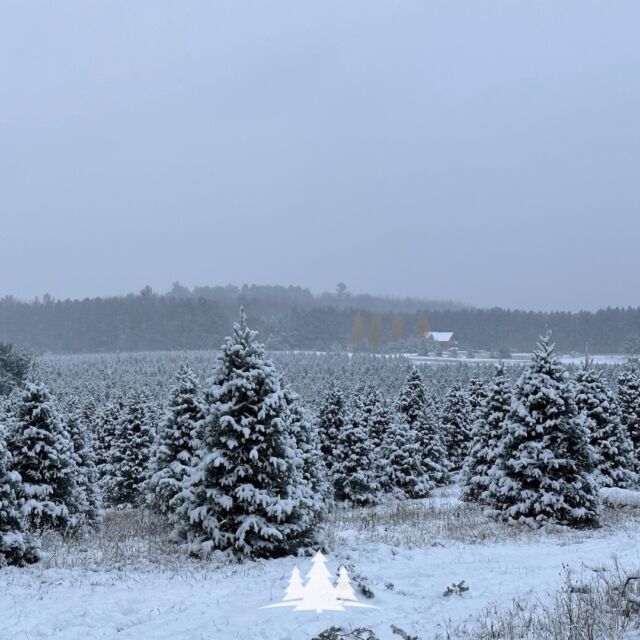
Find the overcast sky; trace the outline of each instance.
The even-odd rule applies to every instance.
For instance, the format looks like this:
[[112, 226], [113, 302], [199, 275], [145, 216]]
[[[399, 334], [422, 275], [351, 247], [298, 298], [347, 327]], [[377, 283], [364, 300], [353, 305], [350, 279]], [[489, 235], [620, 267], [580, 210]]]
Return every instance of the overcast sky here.
[[640, 2], [451, 0], [225, 2], [77, 0], [38, 2], [0, 0], [0, 295], [74, 297], [125, 293], [149, 284], [162, 292], [176, 279], [185, 284], [269, 283], [306, 285], [315, 291], [332, 290], [344, 280], [352, 291], [455, 299], [482, 306], [571, 309], [640, 304]]

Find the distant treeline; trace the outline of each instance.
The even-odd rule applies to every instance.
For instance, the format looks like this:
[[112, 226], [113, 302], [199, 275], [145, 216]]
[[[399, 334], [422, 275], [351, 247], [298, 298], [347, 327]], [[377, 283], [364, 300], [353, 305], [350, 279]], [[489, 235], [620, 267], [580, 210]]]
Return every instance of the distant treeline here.
[[341, 285], [336, 292], [315, 296], [306, 289], [280, 286], [202, 287], [191, 290], [176, 284], [168, 294], [160, 295], [147, 288], [135, 295], [77, 300], [55, 300], [48, 296], [31, 302], [22, 302], [10, 297], [0, 299], [0, 340], [37, 352], [74, 353], [217, 348], [228, 333], [241, 305], [246, 309], [250, 325], [261, 331], [261, 337], [270, 349], [329, 350], [352, 350], [386, 352], [421, 349], [426, 330], [453, 331], [461, 348], [505, 353], [509, 351], [529, 351], [539, 335], [551, 328], [559, 351], [602, 353], [640, 353], [640, 308], [611, 308], [594, 312], [557, 312], [551, 313], [469, 308], [453, 303], [352, 295]]

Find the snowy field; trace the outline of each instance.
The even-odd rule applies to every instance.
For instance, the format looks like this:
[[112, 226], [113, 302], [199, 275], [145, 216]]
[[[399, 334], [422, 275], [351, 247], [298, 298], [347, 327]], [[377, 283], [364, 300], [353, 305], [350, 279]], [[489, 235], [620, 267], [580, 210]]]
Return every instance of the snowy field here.
[[[376, 609], [349, 609], [344, 612], [294, 612], [290, 609], [260, 609], [281, 599], [293, 567], [297, 564], [304, 575], [310, 566], [309, 558], [288, 558], [239, 564], [204, 562], [185, 558], [167, 543], [154, 523], [143, 523], [136, 514], [111, 516], [98, 534], [81, 543], [69, 544], [54, 538], [44, 541], [48, 559], [25, 569], [3, 569], [0, 602], [0, 639], [5, 640], [81, 640], [113, 638], [132, 640], [232, 639], [309, 640], [330, 625], [372, 627], [381, 638], [391, 638], [391, 623], [425, 640], [443, 636], [458, 625], [472, 626], [487, 607], [509, 608], [514, 598], [543, 601], [564, 583], [566, 569], [570, 569], [576, 582], [617, 561], [624, 571], [640, 568], [640, 508], [606, 510], [603, 528], [593, 532], [562, 530], [535, 532], [513, 529], [487, 521], [478, 509], [461, 503], [450, 492], [423, 501], [332, 513], [327, 527], [328, 567], [334, 575], [340, 563], [351, 563], [355, 572], [365, 577], [375, 596], [367, 602]], [[464, 580], [469, 590], [461, 595], [443, 596], [446, 587]]]

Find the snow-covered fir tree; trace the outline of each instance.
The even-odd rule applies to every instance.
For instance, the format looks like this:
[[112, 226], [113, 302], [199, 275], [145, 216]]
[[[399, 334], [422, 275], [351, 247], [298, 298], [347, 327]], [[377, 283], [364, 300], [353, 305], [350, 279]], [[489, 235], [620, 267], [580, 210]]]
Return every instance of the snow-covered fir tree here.
[[622, 423], [626, 429], [634, 447], [636, 459], [640, 461], [640, 363], [635, 359], [628, 362], [624, 370], [618, 377], [618, 402], [621, 414], [621, 419]]
[[281, 379], [280, 383], [282, 387], [288, 413], [287, 419], [290, 431], [294, 438], [301, 455], [302, 469], [303, 478], [310, 488], [312, 501], [309, 507], [318, 514], [324, 510], [333, 491], [321, 450], [320, 445], [320, 440], [317, 427], [310, 413], [303, 407], [299, 396]]
[[47, 388], [43, 383], [31, 381], [26, 384], [14, 405], [15, 411], [8, 435], [8, 446], [13, 459], [13, 470], [21, 476], [20, 490], [21, 508], [29, 527], [35, 530], [52, 528], [64, 531], [79, 524], [77, 515], [81, 509], [82, 497], [76, 481], [77, 469], [74, 457], [73, 444], [64, 422]]
[[317, 517], [309, 484], [304, 480], [302, 454], [290, 429], [289, 408], [277, 374], [271, 362], [266, 359], [263, 346], [257, 342], [256, 333], [248, 328], [245, 314], [241, 310], [239, 322], [234, 325], [233, 335], [223, 345], [216, 367], [205, 394], [205, 416], [200, 431], [201, 449], [198, 453], [200, 461], [185, 492], [180, 511], [184, 519], [184, 530], [189, 548], [194, 552], [221, 550], [238, 557], [269, 557], [294, 553], [311, 541]]
[[72, 443], [74, 460], [76, 467], [76, 474], [75, 479], [78, 490], [77, 515], [79, 524], [93, 524], [100, 520], [100, 498], [97, 484], [98, 480], [98, 474], [95, 462], [95, 455], [93, 445], [93, 436], [86, 421], [86, 414], [77, 407], [71, 406], [68, 410], [68, 414], [66, 422], [66, 428]]
[[157, 437], [154, 443], [151, 464], [151, 474], [147, 489], [147, 502], [158, 513], [168, 515], [174, 512], [177, 505], [173, 502], [177, 495], [183, 490], [185, 479], [189, 477], [197, 461], [196, 454], [198, 448], [197, 431], [204, 416], [204, 409], [197, 380], [187, 363], [183, 363], [179, 368], [164, 419], [160, 423]]
[[620, 421], [620, 414], [614, 395], [603, 380], [601, 374], [593, 365], [592, 361], [587, 358], [584, 364], [575, 376], [575, 398], [578, 411], [584, 413], [589, 422], [590, 440], [596, 456], [595, 462], [599, 475], [600, 484], [604, 486], [627, 488], [635, 483], [637, 478], [634, 472], [637, 463], [634, 452], [634, 448], [627, 431]]
[[428, 479], [438, 486], [446, 484], [449, 479], [448, 467], [449, 463], [436, 416], [434, 400], [428, 395], [421, 376], [417, 369], [412, 367], [401, 389], [396, 405], [398, 412], [404, 416], [408, 426], [416, 433], [422, 456], [422, 468]]
[[511, 408], [512, 390], [510, 382], [505, 373], [504, 365], [500, 364], [496, 369], [493, 384], [479, 409], [478, 416], [473, 425], [472, 430], [471, 444], [468, 455], [463, 466], [461, 499], [470, 502], [485, 502], [484, 494], [488, 490], [490, 482], [490, 473], [495, 463], [500, 444], [501, 434]]
[[549, 333], [539, 343], [528, 369], [523, 373], [515, 389], [513, 405], [502, 431], [499, 454], [491, 473], [491, 483], [487, 495], [494, 514], [504, 521], [539, 526], [549, 522], [578, 527], [589, 527], [598, 525], [599, 507], [597, 482], [594, 476], [594, 452], [589, 443], [590, 435], [583, 419], [577, 411], [568, 374], [555, 356]]
[[335, 449], [339, 433], [343, 429], [346, 419], [346, 405], [344, 395], [338, 385], [333, 383], [322, 400], [318, 413], [317, 423], [321, 450], [327, 470], [331, 472], [333, 464]]
[[426, 473], [423, 464], [423, 454], [417, 433], [402, 413], [396, 413], [392, 417], [380, 448], [381, 454], [384, 464], [379, 471], [379, 478], [384, 490], [399, 499], [412, 498], [422, 498], [428, 496], [435, 484]]
[[19, 566], [36, 562], [39, 558], [39, 546], [37, 542], [30, 534], [25, 531], [25, 524], [19, 498], [21, 491], [21, 477], [17, 472], [12, 470], [12, 458], [6, 443], [6, 427], [0, 422], [0, 568], [7, 565]]
[[473, 376], [469, 382], [468, 391], [470, 418], [472, 424], [481, 416], [484, 403], [486, 400], [488, 393], [487, 386], [484, 380], [478, 376]]
[[338, 433], [331, 473], [336, 500], [342, 500], [355, 505], [370, 505], [378, 502], [380, 486], [376, 472], [375, 457], [375, 447], [368, 429], [369, 423], [367, 418], [370, 414], [366, 396], [356, 396], [343, 428]]
[[144, 392], [136, 392], [126, 401], [112, 440], [109, 459], [103, 470], [102, 486], [103, 498], [106, 505], [121, 508], [129, 508], [140, 505], [144, 500], [144, 488], [149, 475], [149, 464], [153, 439], [153, 428], [146, 403], [146, 398]]
[[447, 393], [440, 417], [440, 423], [447, 454], [451, 469], [456, 470], [460, 469], [468, 453], [471, 439], [471, 413], [467, 394], [460, 384], [454, 383]]
[[94, 451], [95, 463], [97, 469], [99, 482], [111, 471], [110, 461], [120, 421], [124, 412], [124, 403], [122, 399], [118, 398], [109, 401], [97, 408], [93, 418]]

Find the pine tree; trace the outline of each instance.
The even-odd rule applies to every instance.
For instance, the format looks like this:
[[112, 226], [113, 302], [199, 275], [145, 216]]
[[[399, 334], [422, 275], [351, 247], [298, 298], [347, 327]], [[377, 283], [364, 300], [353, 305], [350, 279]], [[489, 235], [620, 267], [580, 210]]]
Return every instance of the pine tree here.
[[65, 530], [75, 527], [78, 523], [77, 515], [80, 510], [81, 498], [76, 481], [77, 468], [74, 459], [73, 444], [62, 419], [46, 386], [38, 382], [28, 382], [15, 404], [15, 414], [8, 438], [8, 446], [13, 458], [13, 469], [22, 479], [20, 496], [22, 510], [30, 527], [35, 530], [50, 528]]
[[425, 388], [423, 381], [418, 370], [412, 367], [398, 396], [397, 407], [398, 412], [404, 416], [410, 428], [416, 433], [422, 456], [422, 470], [429, 480], [440, 486], [446, 484], [449, 480], [447, 456], [437, 422], [432, 410], [433, 406]]
[[94, 439], [94, 449], [95, 463], [98, 475], [98, 479], [101, 483], [103, 479], [111, 471], [110, 460], [116, 439], [116, 435], [120, 421], [124, 412], [124, 403], [122, 399], [117, 399], [106, 403], [97, 409], [95, 413], [93, 425]]
[[129, 508], [140, 505], [144, 500], [144, 486], [149, 474], [149, 463], [153, 439], [152, 426], [145, 400], [144, 394], [136, 392], [126, 402], [112, 441], [112, 448], [109, 461], [106, 465], [102, 482], [103, 497], [107, 505], [120, 508]]
[[473, 425], [470, 450], [463, 467], [461, 500], [471, 502], [484, 502], [487, 498], [483, 495], [488, 490], [491, 478], [490, 473], [497, 458], [502, 430], [509, 414], [511, 405], [512, 391], [510, 382], [504, 371], [504, 365], [500, 364], [496, 369], [493, 385], [479, 410], [478, 416]]
[[455, 383], [447, 394], [440, 418], [441, 427], [449, 461], [453, 470], [460, 469], [468, 453], [471, 439], [471, 416], [468, 397], [459, 384]]
[[599, 475], [600, 484], [604, 486], [626, 488], [634, 484], [637, 478], [634, 469], [637, 463], [635, 458], [633, 445], [625, 428], [621, 424], [619, 410], [614, 396], [589, 358], [586, 360], [582, 368], [577, 374], [575, 380], [575, 397], [577, 410], [585, 415], [589, 422], [590, 441], [595, 453], [595, 462]]
[[524, 372], [516, 387], [513, 405], [503, 429], [499, 454], [491, 474], [491, 483], [487, 496], [496, 516], [504, 521], [539, 526], [549, 522], [578, 527], [597, 526], [599, 509], [596, 481], [594, 477], [594, 453], [589, 443], [589, 432], [577, 411], [568, 375], [554, 354], [554, 348], [549, 334], [541, 339], [528, 370]]
[[25, 530], [25, 523], [20, 506], [19, 495], [21, 491], [21, 479], [18, 473], [11, 470], [12, 464], [12, 457], [6, 445], [6, 427], [0, 423], [0, 568], [7, 565], [19, 566], [36, 562], [39, 558], [39, 545]]
[[276, 372], [271, 362], [265, 359], [264, 348], [256, 340], [256, 333], [247, 327], [245, 314], [241, 310], [239, 322], [234, 325], [233, 334], [222, 347], [214, 374], [205, 395], [205, 418], [200, 429], [201, 449], [198, 453], [200, 461], [185, 492], [184, 502], [180, 509], [185, 522], [185, 531], [189, 548], [196, 553], [217, 549], [241, 557], [270, 557], [294, 553], [310, 541], [317, 518], [310, 490], [302, 475], [303, 460], [290, 427], [288, 406]]
[[338, 439], [338, 435], [342, 430], [345, 424], [346, 418], [346, 411], [344, 395], [337, 385], [333, 384], [323, 399], [318, 412], [318, 431], [320, 442], [320, 447], [323, 458], [328, 471], [331, 472], [333, 466], [336, 444]]
[[326, 559], [319, 550], [314, 556], [312, 560], [312, 567], [307, 575], [308, 580], [304, 592], [304, 598], [295, 608], [296, 611], [314, 610], [319, 613], [323, 611], [335, 610], [339, 611], [343, 609], [341, 602], [337, 598], [336, 591], [331, 582], [331, 575], [326, 566]]
[[357, 398], [345, 424], [338, 434], [334, 458], [334, 462], [331, 473], [336, 499], [343, 500], [355, 505], [370, 505], [378, 502], [379, 483], [376, 477], [375, 458], [375, 450], [368, 428], [368, 410], [365, 405], [366, 398]]
[[197, 431], [204, 416], [204, 408], [200, 398], [198, 385], [195, 375], [185, 362], [180, 367], [176, 377], [176, 382], [171, 394], [168, 408], [164, 418], [160, 423], [158, 436], [154, 443], [151, 464], [151, 475], [147, 488], [147, 502], [154, 510], [163, 515], [171, 515], [178, 505], [173, 501], [183, 489], [185, 481], [191, 473], [197, 461], [196, 452], [198, 448]]
[[338, 578], [336, 583], [335, 592], [337, 599], [343, 601], [357, 601], [357, 598], [353, 589], [347, 568], [343, 565], [339, 567]]
[[469, 383], [468, 392], [470, 419], [472, 424], [481, 416], [485, 400], [486, 401], [488, 393], [484, 380], [478, 377], [473, 377]]
[[630, 360], [625, 369], [618, 378], [618, 399], [621, 415], [621, 421], [623, 425], [627, 430], [634, 447], [636, 459], [640, 460], [640, 366], [637, 360]]

